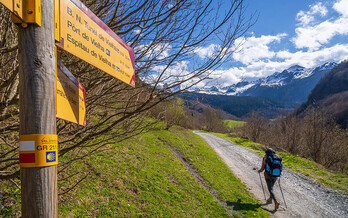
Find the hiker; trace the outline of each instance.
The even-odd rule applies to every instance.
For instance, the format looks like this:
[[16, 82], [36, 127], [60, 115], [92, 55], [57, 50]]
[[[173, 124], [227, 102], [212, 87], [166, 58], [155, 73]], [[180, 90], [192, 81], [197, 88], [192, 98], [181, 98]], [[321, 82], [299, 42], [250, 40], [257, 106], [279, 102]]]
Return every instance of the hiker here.
[[[276, 211], [279, 207], [280, 203], [277, 201], [273, 191], [273, 188], [277, 180], [277, 177], [279, 177], [281, 173], [282, 167], [281, 162], [281, 158], [280, 156], [275, 154], [274, 150], [272, 148], [268, 148], [265, 152], [266, 154], [263, 158], [261, 167], [258, 171], [258, 173], [260, 173], [265, 170], [264, 175], [267, 185], [268, 189], [270, 193], [270, 197], [267, 200], [267, 204], [271, 204], [273, 199], [275, 205], [275, 209]], [[280, 165], [281, 165], [279, 169], [275, 170], [274, 174], [273, 171], [271, 164], [269, 162], [271, 158], [271, 161], [273, 157], [275, 157], [276, 156], [280, 158]]]

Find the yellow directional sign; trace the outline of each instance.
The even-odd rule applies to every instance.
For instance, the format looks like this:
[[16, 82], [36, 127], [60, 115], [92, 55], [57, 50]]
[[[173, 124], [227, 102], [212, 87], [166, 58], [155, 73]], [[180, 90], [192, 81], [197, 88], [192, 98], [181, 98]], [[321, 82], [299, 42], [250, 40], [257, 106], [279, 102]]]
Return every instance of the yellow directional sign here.
[[0, 0], [0, 4], [1, 3], [7, 8], [15, 15], [19, 18], [23, 19], [23, 9], [22, 0]]
[[57, 61], [57, 113], [56, 117], [63, 119], [82, 125], [86, 126], [86, 104], [85, 89], [69, 71], [62, 63], [58, 58]]
[[91, 64], [118, 79], [132, 86], [135, 86], [134, 61], [134, 51], [104, 23], [84, 5], [79, 0], [60, 0], [60, 41], [57, 46]]
[[0, 0], [1, 3], [11, 11], [13, 11], [13, 2], [15, 1], [11, 0]]

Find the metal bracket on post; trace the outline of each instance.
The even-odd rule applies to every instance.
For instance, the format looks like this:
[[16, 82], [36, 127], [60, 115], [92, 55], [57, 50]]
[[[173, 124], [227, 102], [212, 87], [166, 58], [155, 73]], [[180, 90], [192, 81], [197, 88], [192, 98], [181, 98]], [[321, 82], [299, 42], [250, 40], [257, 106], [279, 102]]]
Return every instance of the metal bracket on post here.
[[24, 9], [23, 13], [24, 21], [27, 23], [34, 23], [38, 25], [39, 26], [41, 26], [41, 0], [28, 0], [30, 1], [26, 1], [25, 0], [26, 4], [24, 4]]
[[1, 5], [2, 4], [7, 8], [15, 15], [19, 18], [22, 19], [23, 15], [22, 17], [23, 9], [22, 11], [23, 6], [22, 4], [22, 0], [0, 0]]
[[[22, 24], [23, 27], [27, 27], [27, 23], [34, 23], [38, 25], [39, 26], [41, 26], [41, 0], [29, 0], [25, 1], [19, 0], [13, 0], [13, 6], [10, 8], [8, 7], [11, 11], [13, 13], [11, 19], [12, 17], [12, 22], [19, 24]], [[6, 6], [7, 8], [6, 4], [3, 3]], [[6, 1], [4, 0], [0, 1], [3, 2], [1, 1]]]
[[20, 18], [24, 17], [23, 16], [23, 9], [22, 9], [23, 7], [22, 0], [13, 0], [13, 14]]
[[55, 40], [56, 42], [60, 42], [60, 0], [54, 0], [54, 12], [55, 28]]
[[0, 0], [1, 5], [2, 4], [8, 9], [12, 12], [12, 19], [13, 23], [15, 21], [20, 23], [23, 18], [23, 7], [22, 0]]

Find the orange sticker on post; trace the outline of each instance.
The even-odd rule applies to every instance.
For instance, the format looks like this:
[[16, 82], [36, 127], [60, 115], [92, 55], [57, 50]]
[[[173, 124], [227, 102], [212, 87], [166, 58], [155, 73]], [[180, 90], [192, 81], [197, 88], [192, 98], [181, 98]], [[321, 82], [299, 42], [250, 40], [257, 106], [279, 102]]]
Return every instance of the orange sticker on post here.
[[20, 135], [19, 140], [19, 157], [20, 167], [41, 167], [57, 165], [58, 163], [58, 136], [56, 135], [32, 134], [30, 135]]

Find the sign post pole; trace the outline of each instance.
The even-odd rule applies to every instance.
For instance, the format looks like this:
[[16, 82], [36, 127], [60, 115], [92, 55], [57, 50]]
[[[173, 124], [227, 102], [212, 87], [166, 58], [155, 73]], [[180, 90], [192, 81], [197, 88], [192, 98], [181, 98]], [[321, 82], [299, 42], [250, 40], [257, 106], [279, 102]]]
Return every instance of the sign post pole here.
[[21, 185], [22, 217], [58, 217], [57, 186], [57, 165], [58, 161], [57, 152], [56, 119], [55, 96], [55, 52], [54, 48], [55, 44], [54, 37], [54, 0], [41, 0], [41, 17], [42, 22], [40, 27], [35, 24], [30, 24], [25, 28], [19, 27], [19, 48], [20, 68], [19, 72], [20, 80], [19, 84], [20, 102], [20, 145]]

